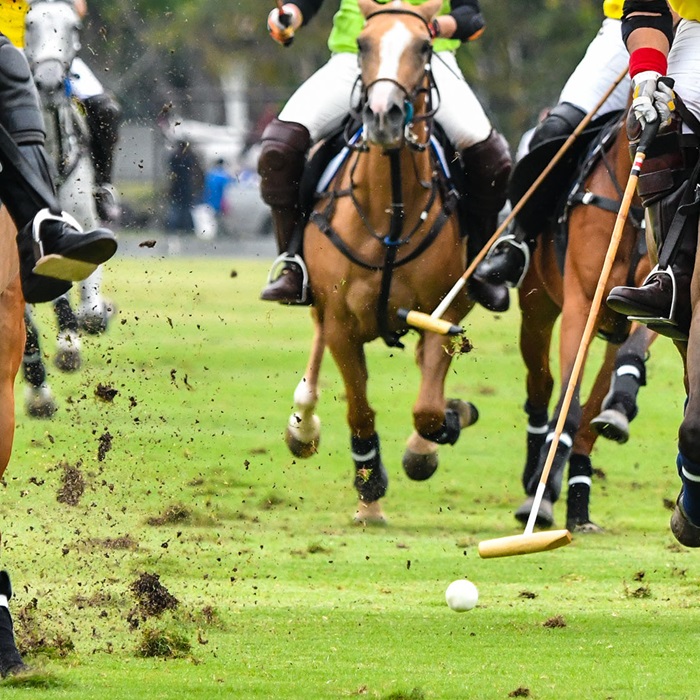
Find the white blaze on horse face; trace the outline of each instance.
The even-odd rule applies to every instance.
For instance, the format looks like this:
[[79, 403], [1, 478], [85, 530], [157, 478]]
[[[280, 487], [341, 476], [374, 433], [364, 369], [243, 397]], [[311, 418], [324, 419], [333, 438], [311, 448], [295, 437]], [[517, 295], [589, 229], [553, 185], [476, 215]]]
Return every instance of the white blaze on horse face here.
[[390, 81], [398, 81], [399, 68], [402, 55], [411, 42], [413, 35], [402, 22], [397, 21], [393, 27], [385, 33], [381, 40], [379, 50], [379, 62], [375, 79], [377, 83], [373, 85], [368, 94], [368, 102], [371, 109], [376, 115], [387, 112], [390, 107], [398, 89], [395, 83]]

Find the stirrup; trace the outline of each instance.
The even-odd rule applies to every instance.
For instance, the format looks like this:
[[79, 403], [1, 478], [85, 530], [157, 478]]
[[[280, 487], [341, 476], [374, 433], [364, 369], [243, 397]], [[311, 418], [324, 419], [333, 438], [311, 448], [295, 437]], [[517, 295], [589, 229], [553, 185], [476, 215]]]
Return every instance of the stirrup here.
[[41, 225], [46, 221], [57, 221], [62, 223], [66, 223], [75, 228], [78, 233], [84, 233], [83, 229], [78, 223], [75, 218], [66, 212], [62, 211], [60, 215], [52, 213], [47, 207], [39, 211], [35, 216], [32, 223], [32, 237], [35, 253], [35, 259], [39, 260], [44, 257], [44, 249], [40, 234]]
[[659, 276], [666, 275], [670, 278], [672, 287], [672, 300], [668, 317], [628, 316], [628, 320], [636, 321], [645, 325], [666, 326], [675, 328], [678, 325], [675, 319], [675, 313], [677, 297], [677, 290], [675, 277], [671, 265], [661, 270], [657, 264], [646, 277], [642, 285], [644, 286], [654, 278]]
[[529, 268], [531, 255], [529, 246], [525, 242], [520, 240], [513, 233], [509, 233], [499, 237], [490, 248], [483, 261], [485, 261], [494, 256], [497, 250], [501, 244], [505, 243], [519, 250], [523, 255], [525, 262], [523, 267], [523, 271], [518, 279], [515, 283], [511, 283], [507, 280], [504, 284], [509, 287], [517, 289], [519, 288]]
[[302, 291], [300, 299], [297, 303], [300, 305], [306, 305], [308, 294], [308, 285], [309, 277], [307, 268], [303, 259], [300, 255], [287, 253], [285, 252], [278, 256], [273, 262], [268, 275], [267, 285], [269, 285], [276, 280], [284, 267], [289, 264], [295, 264], [301, 269], [302, 275]]

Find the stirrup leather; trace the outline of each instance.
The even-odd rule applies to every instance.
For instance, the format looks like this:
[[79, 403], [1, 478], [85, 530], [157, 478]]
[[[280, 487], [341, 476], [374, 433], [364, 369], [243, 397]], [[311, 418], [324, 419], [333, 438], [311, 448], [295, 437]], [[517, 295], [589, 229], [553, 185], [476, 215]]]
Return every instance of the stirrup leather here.
[[284, 267], [288, 264], [296, 264], [301, 269], [302, 275], [302, 291], [300, 299], [298, 303], [302, 305], [306, 304], [308, 293], [308, 285], [309, 277], [307, 268], [302, 257], [297, 254], [283, 253], [274, 260], [269, 272], [267, 283], [270, 284], [276, 280]]
[[677, 289], [675, 277], [671, 266], [661, 269], [657, 264], [644, 280], [642, 286], [644, 286], [653, 279], [662, 275], [666, 275], [670, 278], [672, 286], [672, 299], [668, 317], [628, 316], [629, 319], [647, 325], [665, 326], [676, 327], [675, 312], [677, 300]]
[[44, 256], [44, 249], [40, 234], [42, 224], [46, 221], [57, 221], [63, 223], [67, 223], [74, 228], [80, 233], [83, 233], [83, 229], [71, 215], [62, 211], [60, 215], [52, 213], [47, 207], [39, 211], [35, 216], [32, 223], [32, 239], [34, 250], [36, 260], [41, 260]]
[[523, 255], [525, 262], [523, 267], [523, 271], [518, 279], [514, 284], [507, 281], [505, 282], [506, 286], [517, 289], [521, 286], [523, 280], [529, 268], [531, 255], [529, 246], [525, 242], [520, 240], [512, 233], [508, 233], [498, 238], [490, 248], [484, 260], [487, 260], [495, 255], [498, 248], [503, 244], [509, 245], [520, 251]]

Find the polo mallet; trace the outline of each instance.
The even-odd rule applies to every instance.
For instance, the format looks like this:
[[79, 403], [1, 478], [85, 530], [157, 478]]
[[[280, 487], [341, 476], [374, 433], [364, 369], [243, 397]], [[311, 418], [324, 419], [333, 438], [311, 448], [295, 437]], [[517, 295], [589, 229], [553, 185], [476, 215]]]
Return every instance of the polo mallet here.
[[[287, 28], [291, 26], [292, 20], [292, 13], [286, 13], [283, 8], [283, 0], [277, 0], [276, 4], [279, 12], [279, 20], [282, 25]], [[293, 43], [294, 37], [293, 35], [286, 40], [285, 40], [283, 45], [286, 47], [290, 46]]]
[[571, 533], [566, 529], [533, 533], [536, 519], [571, 402], [594, 329], [611, 269], [617, 252], [632, 200], [634, 196], [640, 172], [646, 156], [646, 151], [658, 131], [659, 119], [654, 122], [648, 123], [642, 134], [619, 209], [609, 245], [589, 313], [584, 331], [571, 373], [541, 477], [539, 481], [529, 517], [523, 534], [501, 538], [482, 541], [478, 546], [479, 555], [483, 558], [491, 558], [547, 551], [567, 545], [571, 542]]
[[509, 213], [501, 224], [472, 261], [465, 271], [431, 314], [407, 309], [399, 309], [397, 313], [400, 318], [413, 327], [445, 335], [456, 335], [463, 332], [462, 327], [443, 321], [441, 318], [471, 276], [478, 265], [488, 253], [492, 246], [517, 215], [545, 179], [569, 149], [627, 74], [627, 66], [618, 76], [598, 102], [587, 114], [566, 140], [548, 164]]

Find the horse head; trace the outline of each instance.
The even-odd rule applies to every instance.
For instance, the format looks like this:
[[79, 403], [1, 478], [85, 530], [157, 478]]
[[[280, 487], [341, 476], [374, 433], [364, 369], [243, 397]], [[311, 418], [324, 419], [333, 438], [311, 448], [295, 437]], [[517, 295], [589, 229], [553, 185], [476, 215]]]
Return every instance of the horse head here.
[[426, 103], [429, 103], [432, 85], [429, 68], [432, 52], [432, 41], [428, 25], [442, 7], [442, 0], [430, 0], [418, 6], [396, 0], [384, 5], [370, 0], [358, 0], [359, 7], [367, 22], [358, 38], [359, 61], [363, 91], [362, 118], [366, 139], [386, 149], [399, 147], [403, 141], [406, 127], [414, 122], [415, 117], [425, 111]]
[[72, 3], [64, 0], [43, 0], [32, 4], [26, 18], [25, 39], [25, 51], [37, 87], [44, 101], [53, 102], [61, 98], [65, 93], [65, 81], [71, 62], [80, 48], [80, 36], [81, 22]]

